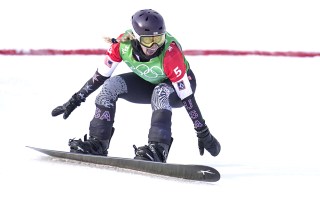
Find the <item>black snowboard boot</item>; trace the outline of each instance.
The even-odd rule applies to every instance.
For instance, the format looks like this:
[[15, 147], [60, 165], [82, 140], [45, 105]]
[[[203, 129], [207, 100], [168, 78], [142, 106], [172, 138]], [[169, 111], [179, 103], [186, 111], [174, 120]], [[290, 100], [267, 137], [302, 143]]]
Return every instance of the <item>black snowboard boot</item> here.
[[166, 163], [166, 162], [171, 145], [172, 141], [172, 139], [170, 145], [164, 143], [154, 142], [149, 142], [148, 145], [143, 146], [137, 148], [134, 144], [133, 146], [135, 150], [135, 155], [134, 159], [139, 160], [145, 160], [150, 161], [161, 162]]
[[[111, 138], [112, 138], [115, 129], [112, 126], [109, 131], [110, 133], [105, 137], [101, 136], [101, 137], [94, 136], [92, 135], [97, 132], [91, 131], [90, 130], [90, 135], [89, 139], [87, 139], [87, 135], [85, 135], [83, 141], [80, 139], [77, 140], [73, 139], [69, 139], [70, 152], [80, 153], [84, 154], [93, 155], [100, 155], [107, 156]], [[102, 140], [101, 138], [106, 138]], [[107, 131], [102, 131], [105, 132]]]
[[96, 138], [92, 137], [89, 137], [89, 139], [87, 139], [87, 135], [84, 136], [84, 141], [82, 141], [82, 139], [75, 140], [77, 139], [71, 139], [69, 140], [70, 152], [86, 154], [94, 155], [98, 155], [107, 156], [108, 154], [108, 150], [110, 142], [110, 140], [100, 140]]
[[80, 153], [84, 154], [99, 155], [106, 156], [108, 155], [108, 151], [107, 151], [109, 147], [110, 141], [115, 129], [112, 126], [111, 131], [111, 135], [107, 138], [111, 138], [109, 139], [100, 140], [97, 137], [91, 136], [87, 140], [87, 135], [84, 136], [84, 140], [83, 142], [82, 139], [75, 140], [77, 139], [71, 139], [69, 140], [70, 152]]

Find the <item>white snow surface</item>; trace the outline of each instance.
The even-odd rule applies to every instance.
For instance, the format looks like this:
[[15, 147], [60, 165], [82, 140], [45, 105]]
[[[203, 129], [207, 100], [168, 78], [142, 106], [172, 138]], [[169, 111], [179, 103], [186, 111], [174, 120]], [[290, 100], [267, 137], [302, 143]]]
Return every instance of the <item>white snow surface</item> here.
[[[174, 109], [172, 126], [174, 141], [168, 159], [169, 163], [205, 164], [220, 170], [221, 180], [214, 183], [204, 183], [139, 173], [128, 170], [52, 158], [24, 147], [29, 146], [68, 151], [68, 139], [79, 138], [86, 134], [95, 109], [94, 100], [99, 90], [94, 93], [65, 120], [61, 117], [51, 117], [52, 109], [68, 100], [94, 73], [103, 56], [0, 56], [0, 113], [1, 143], [0, 166], [0, 212], [10, 213], [17, 212], [78, 212], [216, 212], [220, 213], [241, 212], [251, 213], [290, 212], [319, 213], [320, 139], [319, 58], [268, 57], [252, 56], [201, 56], [187, 57], [197, 77], [198, 86], [196, 96], [199, 106], [213, 135], [221, 142], [222, 148], [220, 155], [214, 158], [206, 152], [204, 156], [199, 156], [196, 135], [186, 109]], [[173, 10], [165, 10], [170, 1], [158, 2], [136, 1], [127, 4], [126, 9], [116, 12], [114, 1], [80, 1], [76, 5], [63, 1], [48, 2], [31, 0], [27, 1], [7, 1], [6, 7], [0, 7], [7, 21], [1, 27], [1, 48], [65, 48], [102, 47], [103, 43], [91, 44], [99, 39], [100, 33], [110, 27], [108, 35], [121, 33], [121, 26], [128, 24], [131, 14], [141, 8], [156, 8], [168, 18], [168, 31], [176, 31], [177, 37], [187, 49], [203, 49], [205, 44], [198, 39], [208, 28], [213, 41], [207, 43], [209, 49], [230, 49], [297, 50], [306, 51], [319, 50], [319, 32], [315, 30], [319, 14], [313, 1], [265, 1], [260, 5], [254, 1], [211, 1], [215, 7], [208, 8], [209, 1], [198, 1], [194, 3], [178, 3], [186, 6]], [[132, 158], [134, 154], [132, 145], [144, 145], [147, 141], [151, 112], [151, 107], [147, 105], [136, 105], [119, 99], [117, 106], [117, 112], [114, 125], [116, 130], [109, 149], [109, 155]], [[120, 64], [115, 74], [129, 71], [125, 64]], [[181, 27], [181, 19], [176, 18], [177, 14], [187, 20], [186, 28]], [[193, 32], [192, 24], [200, 21], [201, 25]], [[94, 20], [101, 25], [91, 25]], [[266, 16], [269, 9], [274, 11]], [[75, 24], [74, 32], [70, 24]], [[120, 15], [119, 19], [113, 17]]]

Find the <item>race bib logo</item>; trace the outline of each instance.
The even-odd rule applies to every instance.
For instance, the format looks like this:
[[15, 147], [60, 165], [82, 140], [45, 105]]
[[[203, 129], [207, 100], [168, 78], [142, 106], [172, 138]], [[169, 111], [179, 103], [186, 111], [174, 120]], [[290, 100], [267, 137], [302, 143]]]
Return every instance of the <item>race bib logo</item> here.
[[181, 81], [180, 81], [177, 83], [179, 90], [184, 90], [186, 88], [183, 80]]

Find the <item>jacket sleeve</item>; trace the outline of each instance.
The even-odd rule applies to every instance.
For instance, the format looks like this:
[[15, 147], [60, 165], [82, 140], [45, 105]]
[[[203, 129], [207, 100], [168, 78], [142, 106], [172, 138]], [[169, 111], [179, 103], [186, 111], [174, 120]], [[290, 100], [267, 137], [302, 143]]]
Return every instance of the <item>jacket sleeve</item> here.
[[[122, 61], [119, 50], [121, 44], [117, 42], [113, 42], [110, 46], [103, 61], [98, 67], [93, 77], [88, 80], [83, 87], [79, 90], [78, 95], [81, 99], [81, 101], [85, 101], [85, 100], [89, 95], [95, 91], [109, 78], [110, 78], [116, 68], [121, 61]], [[120, 34], [119, 38], [122, 36]]]
[[106, 77], [100, 74], [97, 68], [97, 70], [93, 76], [94, 77], [90, 78], [78, 92], [78, 96], [80, 97], [82, 102], [84, 102], [87, 97], [92, 93], [98, 89], [109, 77]]
[[164, 66], [163, 64], [165, 74], [169, 78], [173, 85], [177, 94], [180, 98], [181, 100], [189, 96], [193, 93], [191, 87], [188, 77], [187, 72], [183, 54], [181, 50], [179, 49], [178, 45], [173, 42], [174, 43], [171, 43], [168, 49], [165, 54], [163, 62], [164, 62]]
[[194, 125], [195, 130], [197, 131], [205, 126], [206, 126], [205, 121], [202, 116], [201, 112], [196, 101], [194, 94], [193, 94], [182, 100], [182, 101]]
[[170, 80], [177, 94], [182, 101], [193, 123], [196, 130], [200, 129], [206, 125], [196, 101], [195, 97], [193, 93], [187, 72], [182, 51], [179, 48], [175, 43], [171, 43], [170, 46], [165, 54], [164, 61], [164, 70], [166, 74]]

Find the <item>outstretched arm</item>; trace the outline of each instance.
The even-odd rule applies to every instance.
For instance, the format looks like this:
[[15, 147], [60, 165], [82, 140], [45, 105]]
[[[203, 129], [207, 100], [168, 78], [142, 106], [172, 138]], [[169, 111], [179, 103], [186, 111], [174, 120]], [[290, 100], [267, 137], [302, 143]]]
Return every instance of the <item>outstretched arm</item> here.
[[109, 78], [109, 77], [102, 76], [97, 70], [92, 78], [89, 79], [82, 88], [69, 99], [66, 103], [61, 106], [56, 107], [52, 112], [52, 116], [57, 116], [61, 114], [63, 114], [63, 119], [67, 119], [74, 109], [81, 105], [81, 102], [85, 102], [86, 98], [104, 83], [105, 80]]
[[73, 95], [66, 103], [61, 106], [56, 107], [52, 112], [52, 116], [57, 116], [64, 113], [63, 118], [67, 119], [74, 109], [81, 105], [81, 102], [85, 102], [86, 98], [95, 91], [111, 76], [113, 72], [121, 61], [122, 60], [120, 56], [119, 49], [119, 43], [113, 43], [110, 47], [106, 55], [104, 62], [101, 67], [98, 68], [92, 78], [89, 79], [80, 90]]

